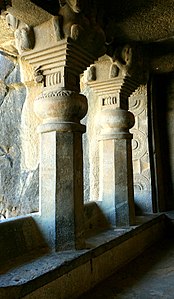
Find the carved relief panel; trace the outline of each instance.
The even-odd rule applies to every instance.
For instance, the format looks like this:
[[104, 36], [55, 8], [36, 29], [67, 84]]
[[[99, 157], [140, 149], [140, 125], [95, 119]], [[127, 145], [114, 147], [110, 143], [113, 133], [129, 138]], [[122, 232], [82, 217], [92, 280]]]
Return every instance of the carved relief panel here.
[[148, 213], [152, 212], [152, 205], [151, 184], [150, 165], [148, 143], [148, 130], [147, 107], [147, 92], [146, 85], [142, 86], [133, 93], [129, 99], [129, 110], [134, 114], [135, 118], [135, 126], [129, 131], [133, 134], [132, 147], [133, 168], [134, 180], [134, 193], [136, 208], [138, 214], [144, 213]]

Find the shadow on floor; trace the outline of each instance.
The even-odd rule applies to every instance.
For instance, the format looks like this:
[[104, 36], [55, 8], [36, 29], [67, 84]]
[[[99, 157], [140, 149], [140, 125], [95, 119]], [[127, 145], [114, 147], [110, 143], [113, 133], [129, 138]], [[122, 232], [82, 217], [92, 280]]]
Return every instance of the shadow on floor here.
[[145, 251], [142, 255], [131, 262], [97, 286], [89, 292], [78, 298], [80, 299], [116, 299], [148, 299], [153, 298], [157, 299], [161, 298], [166, 299], [174, 299], [174, 233], [170, 236], [158, 243], [154, 246]]

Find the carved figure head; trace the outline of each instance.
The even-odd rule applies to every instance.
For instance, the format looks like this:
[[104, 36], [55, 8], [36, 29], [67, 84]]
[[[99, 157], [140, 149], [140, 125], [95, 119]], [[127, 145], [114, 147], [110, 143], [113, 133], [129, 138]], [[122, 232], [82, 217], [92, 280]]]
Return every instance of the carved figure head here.
[[82, 10], [83, 2], [84, 1], [78, 0], [59, 0], [59, 3], [61, 7], [65, 5], [66, 4], [68, 4], [71, 9], [76, 13], [78, 13]]

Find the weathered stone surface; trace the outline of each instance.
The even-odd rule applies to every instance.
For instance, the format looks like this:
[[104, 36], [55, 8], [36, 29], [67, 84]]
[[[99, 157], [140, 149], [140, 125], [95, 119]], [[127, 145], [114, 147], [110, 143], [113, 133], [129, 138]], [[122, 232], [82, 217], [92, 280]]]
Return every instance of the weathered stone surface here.
[[6, 77], [5, 82], [6, 84], [19, 83], [21, 82], [20, 69], [20, 68], [19, 64], [15, 64], [17, 65], [14, 65], [14, 67], [10, 74]]
[[88, 109], [87, 116], [82, 121], [82, 123], [86, 124], [87, 128], [86, 132], [83, 137], [84, 165], [84, 201], [97, 201], [99, 197], [99, 149], [98, 138], [100, 130], [99, 126], [97, 122], [98, 111], [100, 111], [100, 101], [96, 94], [87, 86], [83, 85], [82, 87], [82, 91], [88, 99]]
[[0, 63], [1, 69], [0, 76], [0, 80], [3, 80], [7, 78], [10, 73], [11, 75], [11, 73], [13, 70], [15, 66], [14, 65], [14, 58], [13, 61], [11, 57], [11, 59], [8, 58], [4, 55], [0, 54]]
[[[36, 84], [34, 83], [27, 83], [27, 81], [25, 81], [27, 92], [26, 98], [23, 106], [21, 118], [21, 168], [23, 172], [23, 170], [32, 171], [38, 168], [39, 154], [39, 137], [37, 132], [37, 128], [41, 121], [39, 120], [34, 112], [34, 100], [36, 96], [40, 93], [40, 86], [36, 86]], [[29, 74], [29, 72], [27, 72], [28, 68], [26, 68], [24, 74], [26, 80], [26, 78]]]
[[17, 53], [16, 49], [14, 45], [15, 44], [14, 39], [14, 33], [12, 29], [10, 28], [9, 27], [6, 21], [5, 16], [6, 15], [0, 15], [0, 29], [1, 27], [0, 34], [0, 50], [5, 51], [11, 54], [15, 54]]
[[39, 210], [39, 167], [38, 167], [34, 170], [21, 170], [20, 175], [20, 183], [19, 181], [16, 187], [17, 187], [16, 196], [20, 202], [20, 215], [24, 215], [36, 212], [40, 211]]
[[136, 213], [140, 215], [144, 213], [152, 213], [152, 199], [151, 180], [150, 163], [149, 154], [148, 137], [147, 102], [147, 85], [141, 85], [131, 96], [129, 99], [129, 107], [130, 111], [134, 114], [135, 118], [135, 123], [134, 127], [130, 130], [133, 135], [132, 146], [133, 169], [134, 177], [134, 198], [136, 206]]
[[34, 26], [35, 26], [44, 22], [50, 19], [51, 17], [51, 15], [44, 10], [37, 6], [35, 4], [28, 0], [21, 0], [23, 1], [14, 0], [12, 4], [12, 7], [8, 7], [8, 11], [18, 19], [24, 22], [29, 25]]
[[0, 80], [0, 104], [1, 106], [3, 102], [6, 95], [8, 91], [8, 89], [6, 85], [3, 80]]
[[33, 169], [22, 168], [22, 162], [24, 153], [22, 150], [23, 136], [21, 133], [21, 126], [24, 103], [26, 98], [26, 88], [21, 82], [19, 64], [14, 62], [6, 56], [1, 55], [0, 65], [2, 61], [2, 67], [4, 71], [0, 86], [0, 119], [1, 123], [0, 132], [0, 162], [1, 166], [0, 173], [0, 215], [1, 219], [28, 213], [38, 211], [38, 174], [37, 163]]

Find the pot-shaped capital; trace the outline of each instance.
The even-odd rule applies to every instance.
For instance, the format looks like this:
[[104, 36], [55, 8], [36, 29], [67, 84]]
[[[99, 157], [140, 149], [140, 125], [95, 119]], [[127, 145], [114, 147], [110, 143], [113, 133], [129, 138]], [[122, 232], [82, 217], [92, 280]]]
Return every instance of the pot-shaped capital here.
[[43, 123], [54, 122], [52, 121], [61, 122], [71, 122], [80, 123], [80, 120], [86, 115], [87, 111], [87, 101], [85, 96], [77, 93], [78, 92], [67, 90], [61, 89], [63, 90], [47, 90], [42, 93], [39, 97], [37, 97], [34, 103], [34, 110], [36, 114], [39, 118], [43, 119]]
[[129, 111], [118, 108], [112, 109], [107, 108], [109, 109], [103, 109], [100, 114], [99, 118], [101, 129], [102, 127], [102, 132], [106, 134], [112, 134], [129, 133], [129, 129], [133, 127], [135, 121], [134, 119], [134, 115]]

